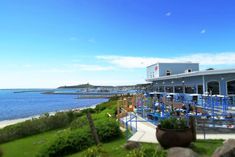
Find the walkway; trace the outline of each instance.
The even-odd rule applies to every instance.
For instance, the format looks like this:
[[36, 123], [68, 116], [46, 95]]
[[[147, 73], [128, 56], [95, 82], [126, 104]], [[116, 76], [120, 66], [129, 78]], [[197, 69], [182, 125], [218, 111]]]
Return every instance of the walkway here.
[[[137, 128], [137, 132], [131, 137], [127, 140], [130, 141], [140, 142], [151, 143], [158, 143], [155, 133], [156, 133], [156, 126], [149, 122], [148, 122], [139, 116], [138, 117]], [[206, 134], [206, 139], [223, 139], [225, 140], [231, 138], [235, 139], [235, 133], [233, 134]], [[137, 119], [133, 119], [131, 123], [129, 121], [128, 124], [130, 128], [130, 124], [134, 129], [136, 127], [136, 123], [135, 120]], [[202, 134], [197, 134], [197, 139], [204, 139], [204, 135]], [[124, 123], [129, 120], [129, 116], [128, 116], [121, 119]]]

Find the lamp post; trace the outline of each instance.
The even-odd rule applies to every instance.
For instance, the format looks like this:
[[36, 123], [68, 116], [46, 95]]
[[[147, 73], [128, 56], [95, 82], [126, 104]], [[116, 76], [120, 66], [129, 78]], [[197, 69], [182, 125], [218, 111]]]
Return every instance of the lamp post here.
[[182, 89], [183, 87], [182, 91], [183, 90], [182, 100], [183, 104], [185, 100], [185, 94], [184, 96], [185, 92], [185, 84], [184, 86], [185, 82], [183, 79], [182, 84]]
[[164, 87], [165, 83], [166, 82], [162, 82], [163, 86], [163, 92], [165, 92], [165, 85]]
[[182, 83], [183, 93], [185, 93], [185, 81], [183, 79]]
[[159, 92], [159, 87], [157, 81], [156, 84], [156, 91]]
[[171, 81], [172, 86], [173, 90], [172, 89], [173, 93], [175, 93], [174, 84], [173, 86], [174, 82], [175, 81]]

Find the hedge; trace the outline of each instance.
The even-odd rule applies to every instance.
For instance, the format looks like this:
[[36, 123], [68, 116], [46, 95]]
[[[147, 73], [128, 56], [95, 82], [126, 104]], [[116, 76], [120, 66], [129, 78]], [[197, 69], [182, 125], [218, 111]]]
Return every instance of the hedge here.
[[101, 119], [96, 121], [95, 124], [98, 136], [99, 136], [100, 141], [105, 142], [107, 142], [112, 140], [118, 137], [120, 137], [121, 133], [120, 128], [118, 122], [117, 122], [113, 119], [107, 119], [106, 117], [105, 121]]
[[[60, 157], [80, 151], [85, 149], [95, 144], [94, 140], [91, 134], [90, 130], [91, 129], [87, 126], [84, 127], [79, 129], [74, 130], [70, 130], [60, 136], [53, 141], [47, 146], [43, 148], [43, 149], [38, 155], [38, 157]], [[110, 141], [120, 136], [121, 134], [118, 123], [115, 120], [111, 119], [102, 119], [98, 121], [95, 121], [95, 123], [97, 130], [98, 135], [101, 141], [101, 142], [105, 142]]]
[[[94, 115], [94, 119], [102, 119], [107, 116], [107, 112], [112, 115], [116, 114], [115, 113], [116, 105], [116, 101], [109, 101], [104, 103], [97, 105], [95, 109], [90, 108], [82, 110], [78, 113], [70, 111], [68, 112], [59, 112], [52, 116], [49, 116], [49, 114], [45, 114], [39, 118], [37, 118], [9, 126], [6, 127], [2, 129], [0, 129], [0, 143], [2, 143], [21, 138], [28, 136], [37, 134], [48, 131], [65, 127], [68, 127], [71, 123], [71, 128], [74, 129], [79, 128], [87, 124], [85, 120], [77, 118], [78, 117], [85, 117], [85, 113], [89, 112], [88, 111]], [[80, 120], [84, 120], [84, 124], [82, 121]], [[115, 99], [117, 98], [112, 98]]]
[[94, 144], [94, 140], [93, 140], [88, 128], [82, 128], [84, 129], [79, 129], [75, 131], [69, 132], [67, 132], [57, 138], [53, 141], [45, 148], [38, 154], [38, 157], [61, 157], [66, 155], [67, 154], [73, 153], [84, 149]]
[[33, 135], [47, 131], [65, 127], [69, 125], [77, 116], [75, 112], [69, 111], [71, 112], [59, 112], [52, 116], [50, 116], [46, 114], [45, 115], [40, 117], [41, 118], [34, 118], [31, 120], [27, 120], [27, 121], [8, 126], [2, 129], [0, 129], [0, 143], [6, 142], [17, 139], [32, 135]]

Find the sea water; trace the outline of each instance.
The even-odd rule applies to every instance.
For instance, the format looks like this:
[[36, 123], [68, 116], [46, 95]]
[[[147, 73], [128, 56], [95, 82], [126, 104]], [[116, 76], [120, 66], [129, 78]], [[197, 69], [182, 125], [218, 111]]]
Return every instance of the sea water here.
[[39, 89], [29, 90], [16, 90], [12, 89], [10, 90], [0, 90], [0, 121], [7, 120], [22, 118], [30, 117], [35, 115], [39, 115], [50, 112], [54, 112], [63, 110], [67, 110], [77, 108], [81, 108], [88, 107], [104, 102], [108, 101], [108, 99], [78, 99], [78, 95], [72, 95], [50, 94], [42, 94], [43, 90]]

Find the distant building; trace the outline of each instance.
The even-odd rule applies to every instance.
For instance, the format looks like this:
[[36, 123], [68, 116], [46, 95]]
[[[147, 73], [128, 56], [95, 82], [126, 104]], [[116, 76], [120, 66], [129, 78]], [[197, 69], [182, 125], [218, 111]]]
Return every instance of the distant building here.
[[187, 93], [191, 94], [193, 93], [204, 94], [221, 95], [230, 96], [235, 102], [235, 69], [215, 70], [211, 70], [199, 71], [199, 63], [157, 63], [147, 67], [147, 77], [146, 81], [152, 82], [152, 90], [157, 92], [178, 93]]
[[194, 71], [199, 71], [199, 64], [197, 63], [157, 63], [147, 67], [147, 79], [151, 79], [158, 78], [164, 76], [168, 76], [177, 74], [186, 73]]

